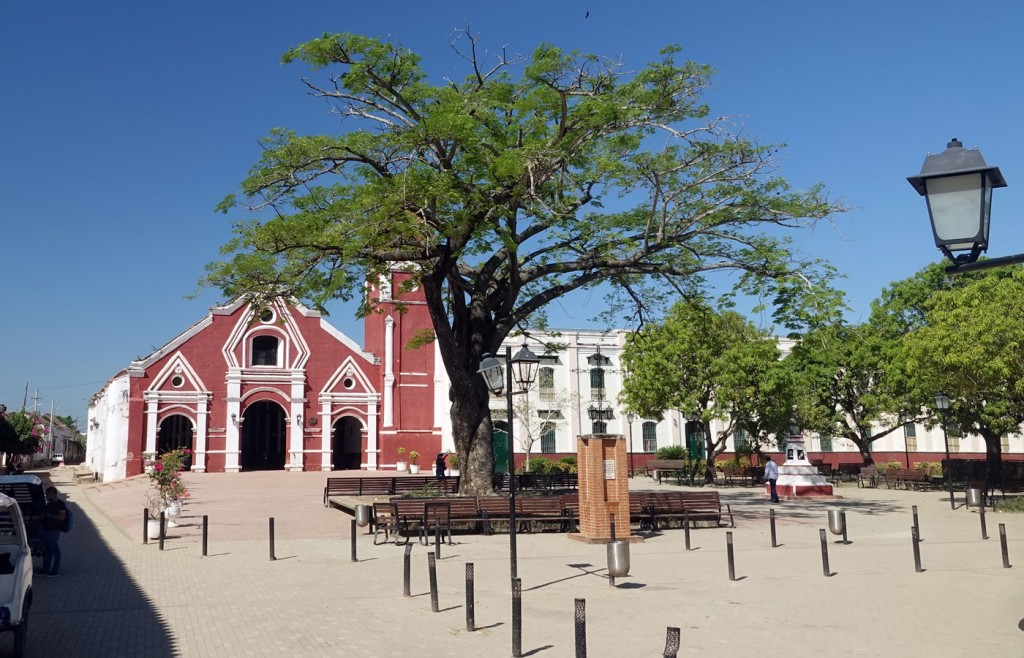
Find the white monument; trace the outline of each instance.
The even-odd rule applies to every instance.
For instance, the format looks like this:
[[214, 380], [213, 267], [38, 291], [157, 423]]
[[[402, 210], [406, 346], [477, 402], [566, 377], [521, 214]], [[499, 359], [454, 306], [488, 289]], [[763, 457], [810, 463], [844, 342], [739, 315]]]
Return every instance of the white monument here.
[[[780, 497], [787, 498], [833, 497], [833, 488], [824, 475], [819, 474], [817, 468], [808, 461], [803, 436], [792, 431], [787, 439], [786, 460], [778, 469], [777, 491]], [[766, 483], [766, 492], [770, 492], [770, 485]]]

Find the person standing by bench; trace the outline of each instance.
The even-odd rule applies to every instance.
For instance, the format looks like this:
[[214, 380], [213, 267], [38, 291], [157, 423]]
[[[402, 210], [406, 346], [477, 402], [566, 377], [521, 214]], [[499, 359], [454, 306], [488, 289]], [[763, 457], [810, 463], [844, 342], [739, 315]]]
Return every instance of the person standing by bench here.
[[769, 455], [765, 466], [764, 477], [770, 484], [770, 498], [771, 502], [776, 503], [780, 502], [778, 497], [776, 485], [778, 477], [778, 468], [772, 457]]

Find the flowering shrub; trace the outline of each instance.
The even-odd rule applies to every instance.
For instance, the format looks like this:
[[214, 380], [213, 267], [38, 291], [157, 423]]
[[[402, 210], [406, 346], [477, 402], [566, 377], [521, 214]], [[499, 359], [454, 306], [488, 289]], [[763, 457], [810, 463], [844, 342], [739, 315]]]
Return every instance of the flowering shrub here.
[[181, 502], [189, 497], [189, 492], [180, 477], [187, 458], [193, 453], [188, 448], [178, 448], [164, 453], [154, 462], [148, 475], [153, 485], [153, 490], [147, 497], [147, 501], [151, 509], [163, 509], [173, 502]]
[[9, 453], [22, 454], [30, 454], [41, 450], [45, 442], [48, 432], [46, 420], [42, 417], [28, 411], [16, 411], [3, 414], [3, 432], [0, 432], [0, 451]]

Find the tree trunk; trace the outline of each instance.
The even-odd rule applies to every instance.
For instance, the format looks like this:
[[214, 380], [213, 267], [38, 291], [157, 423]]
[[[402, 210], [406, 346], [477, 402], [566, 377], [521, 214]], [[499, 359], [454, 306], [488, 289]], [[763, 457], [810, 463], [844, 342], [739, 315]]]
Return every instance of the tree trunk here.
[[990, 436], [983, 434], [986, 444], [986, 474], [985, 489], [991, 489], [1002, 484], [1001, 479], [1001, 441], [1000, 436]]

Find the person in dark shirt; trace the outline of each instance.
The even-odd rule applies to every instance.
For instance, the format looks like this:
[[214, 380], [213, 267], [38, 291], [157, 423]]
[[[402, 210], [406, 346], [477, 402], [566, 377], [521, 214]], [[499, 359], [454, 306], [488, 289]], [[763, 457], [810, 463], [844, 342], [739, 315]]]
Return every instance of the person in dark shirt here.
[[445, 476], [446, 465], [445, 461], [446, 457], [445, 453], [438, 453], [435, 464], [435, 476], [440, 479], [443, 479]]
[[47, 576], [55, 576], [59, 573], [61, 562], [61, 553], [59, 545], [60, 534], [66, 520], [67, 508], [65, 503], [59, 498], [57, 489], [51, 486], [46, 489], [47, 504], [44, 509], [43, 522], [39, 534], [43, 544], [43, 564], [41, 574]]

